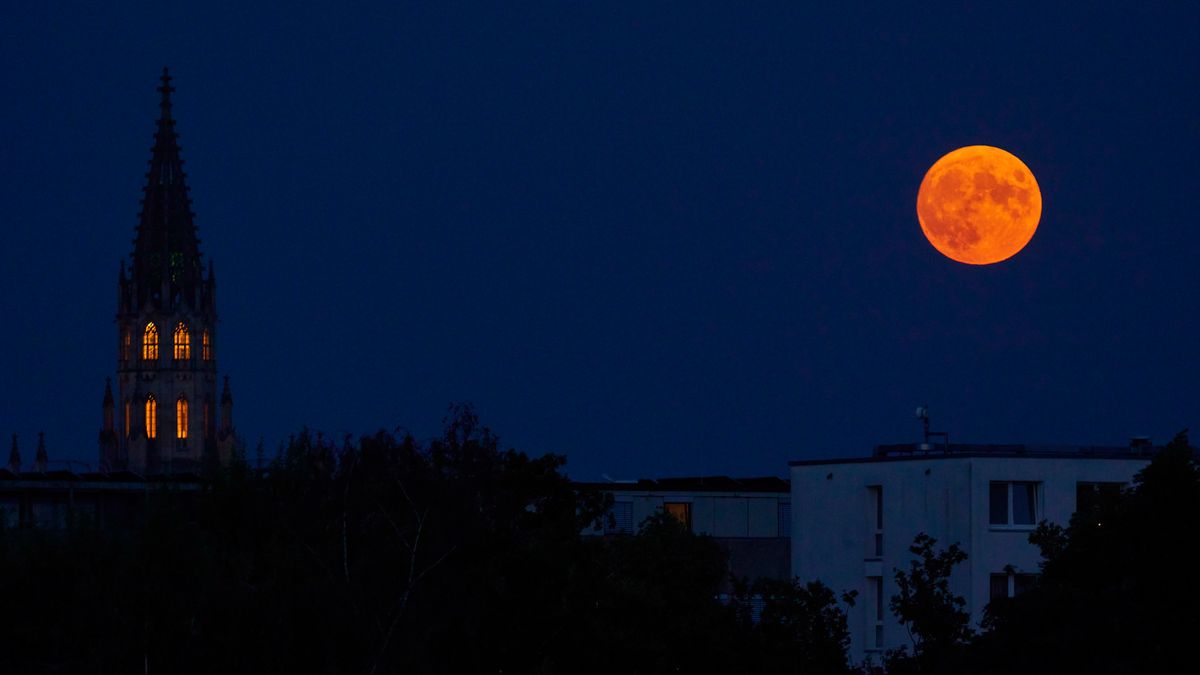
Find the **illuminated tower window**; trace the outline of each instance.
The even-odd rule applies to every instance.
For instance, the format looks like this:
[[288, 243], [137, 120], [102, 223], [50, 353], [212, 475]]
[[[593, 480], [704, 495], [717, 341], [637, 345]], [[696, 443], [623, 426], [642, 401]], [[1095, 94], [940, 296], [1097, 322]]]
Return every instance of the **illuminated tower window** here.
[[211, 341], [209, 332], [206, 328], [202, 333], [202, 359], [205, 361], [210, 361], [212, 357]]
[[132, 404], [127, 398], [124, 403], [124, 425], [123, 427], [125, 435], [128, 438], [130, 434], [132, 414]]
[[181, 440], [188, 438], [188, 403], [185, 396], [180, 395], [176, 403], [176, 438]]
[[127, 331], [123, 333], [121, 345], [121, 360], [126, 361], [130, 360], [131, 356], [131, 334]]
[[145, 415], [146, 437], [154, 440], [157, 436], [157, 411], [156, 400], [152, 394], [147, 397], [145, 405]]
[[158, 332], [156, 326], [152, 323], [148, 323], [144, 331], [143, 341], [142, 358], [149, 361], [157, 361], [159, 357], [158, 348]]
[[174, 330], [174, 360], [186, 360], [190, 358], [190, 335], [187, 324], [183, 322], [179, 322]]

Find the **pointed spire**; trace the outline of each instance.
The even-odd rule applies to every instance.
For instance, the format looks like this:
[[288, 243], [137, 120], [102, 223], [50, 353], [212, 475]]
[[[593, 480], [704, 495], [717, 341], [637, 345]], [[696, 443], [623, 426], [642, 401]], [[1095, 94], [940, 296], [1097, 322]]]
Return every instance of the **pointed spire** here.
[[160, 81], [162, 82], [161, 86], [156, 89], [161, 93], [160, 108], [160, 116], [161, 120], [171, 120], [171, 109], [170, 94], [174, 92], [175, 88], [170, 85], [171, 78], [168, 67], [164, 66]]
[[111, 378], [106, 378], [105, 391], [102, 404], [103, 410], [103, 431], [108, 432], [114, 431], [114, 399], [112, 393], [111, 382]]
[[45, 473], [47, 469], [48, 459], [43, 432], [39, 432], [38, 437], [38, 444], [34, 467], [35, 472]]
[[8, 463], [8, 469], [14, 473], [20, 473], [21, 462], [18, 444], [18, 438], [15, 432], [12, 436], [12, 440]]
[[170, 95], [174, 90], [168, 70], [164, 68], [160, 88], [160, 111], [144, 194], [133, 254], [133, 280], [137, 283], [137, 307], [143, 307], [148, 300], [156, 308], [172, 310], [176, 303], [194, 303], [194, 290], [201, 280], [202, 269], [199, 247], [175, 124], [172, 114]]
[[223, 389], [221, 397], [221, 432], [228, 432], [232, 430], [233, 426], [232, 410], [233, 406], [233, 401], [229, 381], [229, 377], [225, 375]]

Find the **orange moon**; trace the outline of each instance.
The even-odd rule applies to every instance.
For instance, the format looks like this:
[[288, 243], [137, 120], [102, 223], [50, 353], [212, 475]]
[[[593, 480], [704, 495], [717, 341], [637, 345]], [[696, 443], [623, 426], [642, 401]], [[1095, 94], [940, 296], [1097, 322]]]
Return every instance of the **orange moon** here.
[[941, 157], [927, 172], [920, 186], [917, 201], [918, 220], [927, 239], [940, 253], [958, 262], [975, 265], [988, 265], [1008, 259], [1023, 249], [1033, 236], [1040, 221], [1042, 200], [1039, 187], [1030, 169], [1017, 157], [997, 147], [978, 145], [960, 148]]

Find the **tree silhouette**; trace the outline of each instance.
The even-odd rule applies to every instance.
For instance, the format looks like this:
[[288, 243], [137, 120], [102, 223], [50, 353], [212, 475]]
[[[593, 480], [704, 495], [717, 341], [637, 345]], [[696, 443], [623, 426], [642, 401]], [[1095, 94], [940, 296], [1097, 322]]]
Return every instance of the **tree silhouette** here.
[[948, 671], [973, 633], [969, 626], [970, 615], [965, 609], [965, 599], [950, 590], [950, 579], [954, 566], [966, 560], [968, 556], [956, 543], [944, 550], [935, 550], [936, 539], [924, 533], [919, 533], [908, 550], [919, 559], [911, 561], [908, 573], [896, 569], [895, 578], [899, 593], [891, 598], [890, 609], [908, 630], [913, 643], [913, 652], [910, 656], [905, 648], [891, 652], [885, 657], [888, 673], [904, 673], [908, 672], [931, 673]]

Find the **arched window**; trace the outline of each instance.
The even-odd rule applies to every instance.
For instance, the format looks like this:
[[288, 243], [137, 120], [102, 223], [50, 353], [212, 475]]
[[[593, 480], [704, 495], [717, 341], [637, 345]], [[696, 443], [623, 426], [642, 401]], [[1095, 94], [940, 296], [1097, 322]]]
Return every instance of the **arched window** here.
[[176, 438], [182, 440], [188, 438], [188, 403], [186, 397], [181, 394], [177, 400], [176, 405]]
[[157, 361], [159, 357], [158, 346], [158, 332], [154, 323], [148, 323], [144, 331], [142, 355], [143, 360], [153, 361]]
[[190, 358], [190, 335], [187, 324], [183, 322], [179, 322], [174, 330], [174, 354], [173, 358], [176, 360], [186, 360]]
[[124, 425], [123, 427], [125, 435], [128, 439], [130, 435], [132, 416], [132, 405], [130, 400], [126, 399], [124, 402]]
[[206, 398], [202, 407], [202, 430], [204, 434], [212, 436], [212, 408], [210, 400]]
[[146, 437], [154, 440], [157, 436], [157, 410], [156, 401], [152, 393], [147, 397], [145, 405], [145, 417]]
[[125, 331], [122, 336], [120, 359], [124, 361], [130, 360], [131, 356], [131, 336], [129, 332]]
[[209, 331], [206, 328], [202, 333], [202, 358], [204, 361], [208, 361], [212, 360], [212, 354], [211, 339]]

